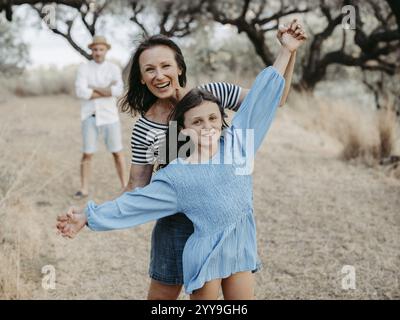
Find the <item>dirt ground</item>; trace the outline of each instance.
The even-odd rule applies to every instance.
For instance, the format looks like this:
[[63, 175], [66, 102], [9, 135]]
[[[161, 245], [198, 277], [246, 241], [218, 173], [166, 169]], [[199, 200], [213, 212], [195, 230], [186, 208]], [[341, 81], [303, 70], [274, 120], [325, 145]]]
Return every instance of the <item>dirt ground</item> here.
[[[400, 299], [400, 180], [391, 177], [382, 170], [343, 162], [339, 158], [342, 145], [330, 136], [302, 126], [290, 106], [281, 109], [256, 160], [254, 179], [254, 198], [259, 252], [264, 268], [256, 274], [256, 299]], [[152, 223], [128, 230], [99, 233], [84, 230], [75, 240], [67, 240], [57, 236], [55, 226], [56, 216], [72, 204], [85, 204], [73, 201], [72, 196], [79, 186], [79, 167], [81, 140], [78, 102], [68, 95], [53, 97], [11, 98], [0, 103], [0, 260], [0, 299], [145, 299], [149, 283], [148, 270]], [[119, 193], [119, 184], [111, 155], [106, 152], [103, 143], [99, 143], [99, 150], [94, 159], [90, 198], [96, 201], [110, 200]], [[129, 142], [133, 119], [122, 114], [124, 144], [127, 164], [130, 158]], [[47, 288], [46, 268], [55, 268], [55, 288]], [[181, 294], [182, 299], [188, 298], [185, 294]]]

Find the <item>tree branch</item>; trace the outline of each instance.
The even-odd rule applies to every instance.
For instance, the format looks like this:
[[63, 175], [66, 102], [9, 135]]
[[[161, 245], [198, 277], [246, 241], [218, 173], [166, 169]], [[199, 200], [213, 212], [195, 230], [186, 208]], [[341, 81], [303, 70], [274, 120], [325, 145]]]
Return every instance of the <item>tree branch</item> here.
[[[244, 1], [243, 4], [240, 16], [235, 18], [227, 17], [223, 8], [218, 8], [218, 1], [206, 0], [207, 5], [206, 8], [216, 22], [223, 24], [229, 24], [235, 26], [239, 33], [244, 32], [252, 43], [257, 53], [266, 65], [271, 65], [273, 62], [273, 55], [266, 44], [265, 34], [270, 31], [278, 29], [279, 18], [295, 13], [300, 13], [309, 11], [309, 8], [303, 9], [285, 7], [283, 4], [278, 12], [269, 17], [264, 18], [260, 18], [265, 6], [265, 1], [261, 1], [261, 4], [253, 19], [245, 19], [250, 5], [250, 1]], [[272, 21], [276, 21], [275, 25], [271, 27], [264, 26]]]
[[[191, 33], [193, 24], [196, 20], [195, 18], [202, 9], [203, 3], [196, 1], [195, 3], [190, 4], [185, 8], [173, 7], [173, 2], [169, 2], [163, 9], [161, 13], [161, 20], [159, 24], [160, 33], [168, 36], [183, 37]], [[172, 21], [171, 27], [167, 30], [167, 24]]]
[[83, 0], [46, 0], [42, 1], [36, 0], [1, 0], [0, 3], [0, 12], [4, 10], [6, 11], [6, 16], [8, 21], [12, 21], [12, 6], [18, 6], [23, 4], [27, 4], [33, 6], [37, 4], [52, 4], [50, 3], [62, 4], [79, 10], [82, 5], [83, 5], [85, 1]]
[[[67, 20], [65, 22], [68, 28], [66, 33], [64, 33], [55, 27], [56, 28], [50, 29], [54, 33], [59, 35], [66, 39], [73, 48], [79, 53], [87, 59], [90, 60], [92, 59], [91, 55], [85, 50], [82, 48], [72, 39], [71, 32], [74, 21], [75, 20]], [[38, 14], [41, 19], [45, 18], [45, 14], [42, 12], [43, 6], [37, 6], [31, 5], [31, 9], [32, 7]]]
[[133, 16], [129, 19], [133, 22], [141, 29], [146, 37], [149, 37], [149, 33], [148, 31], [142, 23], [138, 20], [138, 16], [144, 9], [145, 8], [144, 5], [139, 3], [139, 1], [135, 0], [133, 1], [131, 1], [131, 5], [133, 12]]
[[247, 12], [249, 8], [249, 3], [250, 5], [251, 0], [244, 0], [244, 1], [241, 14], [240, 13], [240, 18], [245, 19]]
[[263, 25], [275, 20], [278, 20], [283, 17], [289, 15], [296, 13], [305, 13], [309, 11], [309, 8], [304, 9], [294, 8], [287, 11], [284, 9], [276, 13], [269, 17], [262, 19], [255, 18], [252, 22], [256, 24]]

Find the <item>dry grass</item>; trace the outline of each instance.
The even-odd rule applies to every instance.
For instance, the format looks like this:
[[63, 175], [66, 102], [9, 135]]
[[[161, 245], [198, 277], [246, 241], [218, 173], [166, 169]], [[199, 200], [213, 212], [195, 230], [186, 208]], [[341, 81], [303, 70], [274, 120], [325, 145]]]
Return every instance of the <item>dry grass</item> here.
[[396, 141], [399, 137], [398, 136], [398, 121], [395, 110], [394, 110], [393, 106], [388, 106], [388, 107], [379, 111], [378, 116], [378, 128], [380, 145], [380, 153], [379, 151], [380, 160], [390, 156], [400, 150], [396, 150]]
[[25, 71], [21, 76], [14, 80], [15, 81], [14, 88], [14, 93], [18, 96], [35, 96], [46, 95], [67, 94], [74, 95], [74, 82], [77, 66], [73, 65], [60, 69], [53, 67], [42, 67], [35, 69]]
[[1, 210], [0, 220], [8, 222], [0, 227], [0, 241], [2, 249], [2, 253], [0, 256], [0, 263], [2, 267], [0, 271], [0, 299], [25, 299], [31, 297], [32, 291], [32, 284], [29, 278], [30, 272], [30, 264], [38, 254], [41, 243], [40, 234], [40, 227], [34, 220], [35, 213], [31, 204], [27, 201], [13, 200], [15, 201], [7, 201], [3, 206]]
[[366, 106], [361, 106], [355, 105], [348, 101], [342, 100], [329, 101], [323, 98], [316, 98], [306, 94], [292, 93], [291, 101], [296, 102], [291, 104], [296, 114], [296, 119], [303, 125], [310, 130], [323, 131], [339, 141], [343, 146], [340, 158], [346, 161], [363, 164], [372, 167], [376, 166], [384, 159], [399, 152], [399, 123], [392, 105], [377, 112]]
[[[38, 182], [31, 179], [30, 173], [33, 173], [35, 169], [35, 153], [28, 155], [25, 162], [23, 157], [16, 159], [6, 152], [2, 152], [0, 159], [0, 221], [5, 222], [0, 224], [0, 242], [1, 246], [0, 263], [0, 298], [11, 299], [19, 299], [29, 297], [28, 283], [24, 279], [23, 275], [30, 260], [38, 254], [38, 249], [40, 245], [40, 227], [35, 220], [31, 197], [25, 197], [26, 193], [30, 193], [35, 189]], [[4, 129], [1, 134], [0, 147], [3, 150], [9, 150], [9, 146], [7, 142], [12, 138]]]
[[353, 122], [349, 127], [349, 131], [345, 140], [344, 141], [344, 149], [342, 155], [343, 159], [348, 161], [353, 160], [358, 160], [370, 166], [376, 165], [386, 158], [396, 152], [396, 141], [398, 126], [395, 112], [389, 109], [384, 109], [376, 112], [373, 120], [369, 127], [370, 132], [368, 137], [367, 133], [360, 130], [360, 124]]
[[52, 246], [48, 242], [48, 233], [43, 231], [43, 220], [40, 219], [44, 209], [51, 204], [51, 200], [42, 197], [43, 194], [49, 194], [56, 184], [70, 171], [68, 167], [58, 156], [47, 152], [47, 136], [40, 127], [41, 123], [36, 123], [36, 127], [26, 128], [30, 121], [35, 121], [35, 116], [24, 117], [28, 106], [24, 105], [16, 114], [10, 115], [2, 124], [0, 135], [0, 147], [3, 151], [0, 155], [0, 222], [0, 299], [24, 299], [31, 298], [41, 287], [41, 271], [40, 260], [52, 253]]

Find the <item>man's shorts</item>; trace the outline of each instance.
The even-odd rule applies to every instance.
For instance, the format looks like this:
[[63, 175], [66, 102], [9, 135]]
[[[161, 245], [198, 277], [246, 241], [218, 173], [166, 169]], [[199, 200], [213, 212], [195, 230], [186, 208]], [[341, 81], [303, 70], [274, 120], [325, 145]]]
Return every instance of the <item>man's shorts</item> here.
[[99, 126], [96, 126], [96, 120], [95, 116], [90, 116], [82, 122], [82, 127], [83, 147], [82, 152], [89, 154], [96, 152], [97, 148], [97, 141], [99, 135], [103, 135], [104, 141], [108, 151], [112, 153], [120, 152], [123, 148], [122, 145], [121, 130], [120, 121], [111, 124], [107, 124]]

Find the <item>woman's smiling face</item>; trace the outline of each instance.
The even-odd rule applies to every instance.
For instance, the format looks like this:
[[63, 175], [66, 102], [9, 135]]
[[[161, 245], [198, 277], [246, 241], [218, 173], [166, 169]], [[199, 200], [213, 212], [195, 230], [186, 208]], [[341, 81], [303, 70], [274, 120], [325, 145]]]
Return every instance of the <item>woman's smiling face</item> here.
[[141, 77], [142, 84], [146, 85], [150, 92], [158, 98], [161, 99], [171, 98], [175, 93], [175, 89], [180, 87], [179, 82], [179, 77], [182, 73], [176, 61], [175, 52], [167, 46], [161, 45], [149, 48], [143, 51], [139, 58]]

